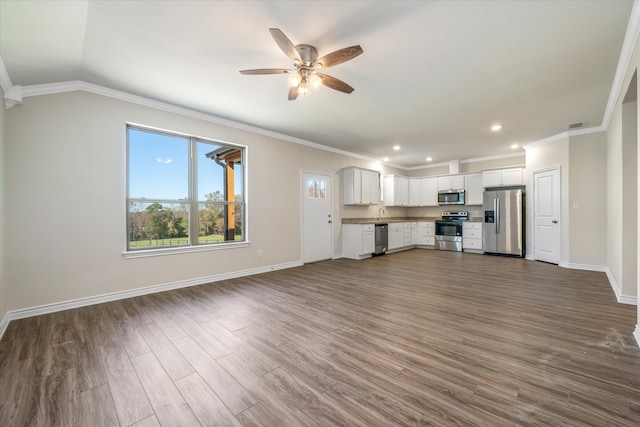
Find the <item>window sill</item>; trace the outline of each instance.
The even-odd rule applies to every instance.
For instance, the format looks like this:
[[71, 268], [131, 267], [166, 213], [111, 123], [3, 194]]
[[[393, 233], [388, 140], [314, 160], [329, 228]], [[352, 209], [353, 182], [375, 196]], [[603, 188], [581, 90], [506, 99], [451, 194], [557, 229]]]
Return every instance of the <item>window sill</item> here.
[[125, 259], [130, 259], [151, 257], [189, 253], [214, 251], [248, 247], [250, 242], [245, 241], [243, 242], [222, 243], [218, 244], [197, 246], [179, 247], [160, 249], [151, 249], [145, 250], [127, 251], [122, 254]]

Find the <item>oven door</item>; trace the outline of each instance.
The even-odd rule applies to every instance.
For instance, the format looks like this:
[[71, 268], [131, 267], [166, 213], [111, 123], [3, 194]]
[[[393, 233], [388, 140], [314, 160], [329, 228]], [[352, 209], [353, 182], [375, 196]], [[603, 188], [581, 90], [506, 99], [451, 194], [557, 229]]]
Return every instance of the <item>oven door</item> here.
[[462, 236], [462, 222], [459, 220], [435, 220], [435, 236]]
[[458, 220], [436, 220], [435, 223], [436, 228], [435, 237], [435, 248], [441, 250], [455, 251], [462, 252], [462, 222]]

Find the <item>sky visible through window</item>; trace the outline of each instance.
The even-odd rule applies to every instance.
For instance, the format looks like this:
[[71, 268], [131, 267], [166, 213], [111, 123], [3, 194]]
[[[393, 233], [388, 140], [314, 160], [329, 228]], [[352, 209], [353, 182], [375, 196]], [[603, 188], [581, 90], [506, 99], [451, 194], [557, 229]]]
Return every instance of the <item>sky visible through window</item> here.
[[[168, 135], [129, 128], [129, 197], [134, 199], [138, 198], [175, 200], [188, 199], [189, 193], [188, 173], [189, 161], [189, 139], [177, 136]], [[198, 142], [198, 199], [203, 201], [207, 199], [206, 194], [218, 191], [223, 192], [223, 168], [210, 159], [206, 158], [205, 154], [219, 147], [213, 144]], [[236, 177], [236, 188], [243, 183], [239, 173]]]

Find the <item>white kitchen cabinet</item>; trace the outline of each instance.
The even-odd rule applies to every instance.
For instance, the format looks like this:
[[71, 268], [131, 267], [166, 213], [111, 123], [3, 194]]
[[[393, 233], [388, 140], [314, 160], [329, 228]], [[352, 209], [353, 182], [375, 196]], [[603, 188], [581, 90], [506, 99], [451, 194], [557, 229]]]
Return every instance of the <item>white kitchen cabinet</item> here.
[[438, 191], [455, 190], [460, 190], [465, 188], [465, 180], [464, 175], [450, 175], [438, 177]]
[[483, 205], [483, 177], [481, 173], [465, 175], [465, 205]]
[[523, 168], [510, 168], [506, 169], [483, 171], [482, 175], [483, 179], [483, 188], [491, 187], [521, 185], [523, 184]]
[[410, 246], [415, 246], [418, 244], [419, 236], [418, 223], [416, 222], [411, 222], [410, 225]]
[[463, 222], [463, 236], [462, 247], [464, 251], [473, 252], [483, 252], [482, 239], [482, 232], [483, 234], [482, 222]]
[[409, 222], [405, 222], [407, 223], [403, 223], [403, 247], [407, 247], [411, 246], [411, 236], [412, 238], [411, 231], [411, 223]]
[[375, 228], [374, 224], [343, 224], [343, 253], [344, 257], [354, 259], [360, 259], [370, 257], [375, 250]]
[[516, 185], [523, 185], [523, 168], [513, 168], [511, 169], [506, 169], [502, 170], [502, 181], [503, 185], [507, 186]]
[[376, 204], [380, 202], [380, 198], [381, 194], [380, 189], [380, 176], [379, 172], [362, 169], [362, 200], [363, 204]]
[[421, 180], [420, 178], [408, 178], [408, 206], [420, 206], [421, 204], [420, 194]]
[[353, 167], [349, 167], [342, 170], [343, 192], [343, 203], [346, 205], [366, 205], [378, 203], [380, 198], [380, 182], [378, 173], [374, 171]]
[[402, 248], [404, 244], [404, 223], [388, 223], [388, 248], [390, 251]]
[[418, 222], [418, 245], [423, 246], [435, 246], [435, 222], [430, 221], [428, 222]]
[[438, 178], [420, 178], [420, 206], [438, 206], [438, 200], [437, 196], [438, 190]]
[[408, 186], [408, 179], [405, 177], [397, 175], [386, 175], [384, 178], [384, 202], [385, 206], [407, 206], [409, 193]]

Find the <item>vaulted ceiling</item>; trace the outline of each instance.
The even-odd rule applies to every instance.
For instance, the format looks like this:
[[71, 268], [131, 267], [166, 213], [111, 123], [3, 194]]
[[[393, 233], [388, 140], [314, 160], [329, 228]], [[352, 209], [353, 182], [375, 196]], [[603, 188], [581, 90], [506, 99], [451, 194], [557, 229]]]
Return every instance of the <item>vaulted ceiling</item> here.
[[[521, 146], [568, 130], [569, 124], [582, 123], [584, 128], [602, 125], [633, 2], [588, 0], [550, 1], [79, 1], [0, 1], [0, 6], [0, 54], [13, 84], [25, 86], [79, 80], [188, 108], [376, 159], [388, 157], [391, 164], [409, 168], [427, 164], [426, 156], [434, 163], [513, 154], [512, 143]], [[351, 85], [355, 91], [349, 95], [323, 87], [293, 101], [288, 101], [288, 75], [245, 76], [237, 71], [254, 68], [291, 68], [292, 64], [271, 37], [269, 28], [280, 28], [294, 44], [315, 45], [320, 56], [349, 45], [361, 45], [365, 53], [352, 60], [322, 71]], [[494, 123], [504, 126], [496, 133], [489, 129]]]

